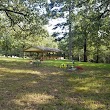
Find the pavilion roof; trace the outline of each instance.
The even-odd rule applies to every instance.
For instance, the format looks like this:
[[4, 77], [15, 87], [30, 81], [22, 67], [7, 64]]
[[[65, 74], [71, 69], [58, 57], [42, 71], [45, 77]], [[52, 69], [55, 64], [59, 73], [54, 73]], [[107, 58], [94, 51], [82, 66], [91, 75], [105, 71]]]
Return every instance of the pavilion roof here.
[[24, 50], [24, 52], [61, 52], [63, 51], [57, 48], [53, 48], [40, 46], [33, 46], [29, 48]]

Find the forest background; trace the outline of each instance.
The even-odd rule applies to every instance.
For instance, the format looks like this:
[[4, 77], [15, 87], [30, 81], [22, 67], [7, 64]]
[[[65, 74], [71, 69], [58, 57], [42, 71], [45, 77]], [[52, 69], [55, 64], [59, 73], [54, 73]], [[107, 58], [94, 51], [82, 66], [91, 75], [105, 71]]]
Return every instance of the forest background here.
[[[110, 1], [108, 0], [47, 0], [1, 0], [0, 3], [0, 55], [11, 56], [15, 55], [13, 56], [23, 57], [23, 50], [28, 47], [35, 45], [50, 47], [59, 48], [63, 50], [68, 58], [72, 60], [72, 57], [76, 60], [87, 62], [88, 61], [97, 62], [110, 63]], [[50, 34], [49, 33], [47, 27], [49, 25], [49, 21], [51, 20], [55, 20], [58, 19], [64, 19], [53, 26], [54, 33]]]

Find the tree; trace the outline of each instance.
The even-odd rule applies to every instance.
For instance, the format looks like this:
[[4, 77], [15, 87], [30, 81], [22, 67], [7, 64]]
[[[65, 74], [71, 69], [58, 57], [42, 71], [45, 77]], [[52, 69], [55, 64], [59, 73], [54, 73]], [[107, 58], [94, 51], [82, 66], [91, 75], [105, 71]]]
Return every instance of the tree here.
[[[95, 42], [96, 51], [96, 62], [99, 62], [99, 58], [100, 46], [103, 45], [102, 39], [99, 34], [101, 34], [102, 37], [102, 32], [103, 34], [107, 33], [106, 34], [108, 33], [106, 32], [100, 27], [107, 27], [109, 26], [105, 26], [103, 21], [107, 18], [109, 14], [109, 10], [110, 2], [108, 0], [104, 1], [101, 0], [97, 1], [93, 0], [87, 1], [87, 0], [85, 1], [81, 1], [81, 0], [76, 4], [77, 8], [79, 8], [78, 14], [75, 16], [79, 16], [79, 20], [82, 15], [81, 20], [83, 16], [83, 20], [82, 21], [78, 20], [75, 22], [78, 22], [79, 28], [81, 27], [81, 31], [84, 41], [84, 61], [87, 61], [87, 41], [89, 41], [90, 43], [90, 39], [95, 39], [95, 41], [94, 40], [92, 41], [91, 42]], [[106, 41], [107, 36], [105, 39], [103, 36], [103, 40]], [[98, 5], [99, 4], [101, 5]], [[102, 23], [103, 22], [103, 25]], [[89, 48], [88, 49], [89, 51]]]
[[48, 12], [49, 18], [57, 18], [55, 19], [59, 18], [63, 18], [66, 19], [66, 22], [59, 23], [55, 25], [54, 29], [58, 28], [59, 26], [62, 30], [66, 29], [64, 30], [68, 30], [68, 31], [59, 33], [57, 32], [52, 35], [55, 36], [55, 37], [59, 35], [60, 34], [64, 35], [62, 37], [62, 38], [57, 37], [58, 39], [56, 40], [60, 40], [66, 37], [67, 35], [69, 39], [68, 41], [69, 41], [68, 45], [68, 49], [69, 59], [72, 60], [72, 51], [73, 45], [72, 47], [73, 43], [72, 39], [73, 40], [72, 38], [73, 36], [72, 19], [72, 15], [74, 11], [74, 1], [72, 0], [60, 0], [62, 1], [58, 0], [57, 1], [55, 0], [51, 0], [49, 5]]
[[[23, 51], [27, 46], [32, 45], [33, 39], [35, 40], [34, 43], [37, 41], [34, 39], [39, 39], [36, 37], [40, 37], [39, 40], [41, 37], [45, 37], [49, 36], [47, 31], [43, 28], [44, 23], [46, 23], [46, 21], [43, 17], [44, 15], [42, 11], [41, 13], [42, 7], [43, 9], [45, 4], [46, 4], [45, 0], [34, 0], [30, 1], [26, 0], [8, 0], [10, 1], [5, 0], [1, 0], [0, 3], [0, 14], [4, 17], [0, 19], [1, 25], [0, 23], [1, 30], [4, 34], [5, 32], [2, 31], [3, 27], [6, 31], [10, 30], [9, 32], [9, 36], [8, 36], [6, 41], [9, 40], [8, 37], [12, 39], [14, 38], [14, 40], [13, 49], [17, 48], [21, 48], [17, 50]], [[29, 45], [29, 41], [28, 41], [29, 39], [31, 43]], [[2, 46], [4, 47], [3, 41], [2, 44], [3, 44]], [[2, 38], [0, 40], [2, 41]], [[12, 48], [11, 49], [12, 51]]]
[[0, 3], [0, 12], [6, 13], [5, 14], [10, 21], [12, 27], [14, 24], [17, 24], [24, 20], [29, 20], [30, 16], [33, 12], [37, 14], [37, 16], [38, 16], [40, 12], [39, 13], [40, 8], [39, 7], [43, 6], [45, 1], [46, 0], [30, 0], [32, 1], [26, 0], [1, 0]]

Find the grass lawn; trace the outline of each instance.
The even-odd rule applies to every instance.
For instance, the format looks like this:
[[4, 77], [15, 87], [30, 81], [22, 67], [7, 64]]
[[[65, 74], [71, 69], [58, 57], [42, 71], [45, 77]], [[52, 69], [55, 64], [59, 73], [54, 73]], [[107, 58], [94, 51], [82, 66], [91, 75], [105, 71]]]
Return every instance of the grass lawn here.
[[110, 110], [110, 64], [98, 64], [92, 63], [76, 62], [75, 65], [81, 66], [85, 69], [84, 70], [72, 72], [67, 72], [63, 69], [59, 68], [62, 63], [68, 64], [72, 64], [66, 60], [62, 61], [53, 60], [47, 61], [43, 61], [41, 66], [40, 67], [36, 67], [29, 64], [29, 60], [18, 59], [4, 58], [0, 58], [0, 110]]

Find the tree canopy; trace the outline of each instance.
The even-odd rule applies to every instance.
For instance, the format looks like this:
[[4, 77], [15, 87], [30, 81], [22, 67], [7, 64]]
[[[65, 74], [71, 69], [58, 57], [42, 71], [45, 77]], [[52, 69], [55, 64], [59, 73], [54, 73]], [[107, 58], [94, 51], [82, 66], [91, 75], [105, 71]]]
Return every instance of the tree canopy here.
[[[58, 28], [59, 27], [62, 29], [66, 28], [67, 31], [64, 33], [62, 38], [58, 38], [58, 40], [65, 39], [67, 49], [68, 50], [69, 58], [71, 58], [73, 53], [74, 57], [79, 57], [83, 56], [83, 61], [85, 61], [85, 62], [92, 59], [93, 60], [97, 62], [99, 62], [99, 60], [108, 59], [109, 59], [108, 55], [107, 53], [107, 58], [102, 57], [101, 55], [104, 54], [103, 50], [104, 48], [108, 50], [109, 49], [110, 41], [109, 42], [110, 34], [109, 30], [110, 28], [110, 5], [110, 1], [108, 0], [50, 0], [49, 9], [48, 9], [50, 17], [51, 18], [56, 19], [60, 17], [61, 18], [65, 18], [66, 20], [66, 22], [56, 24], [54, 29]], [[55, 36], [55, 37], [63, 33], [58, 33], [56, 32], [52, 35]], [[83, 53], [84, 54], [80, 55], [81, 48]], [[65, 44], [60, 43], [62, 44], [60, 45], [65, 45]], [[62, 47], [64, 46], [60, 46]], [[92, 52], [91, 50], [92, 48]]]
[[[57, 46], [57, 43], [55, 43], [53, 38], [49, 37], [49, 35], [47, 31], [44, 26], [47, 21], [46, 16], [45, 18], [43, 17], [45, 13], [45, 9], [44, 7], [46, 3], [45, 1], [37, 0], [8, 0], [10, 1], [5, 0], [1, 0], [0, 3], [0, 17], [1, 15], [0, 22], [0, 41], [1, 53], [7, 55], [15, 55], [22, 56], [23, 53], [22, 53], [25, 48], [31, 45], [46, 45], [50, 46], [50, 45], [54, 47], [55, 46]], [[47, 38], [49, 42], [47, 42]]]

